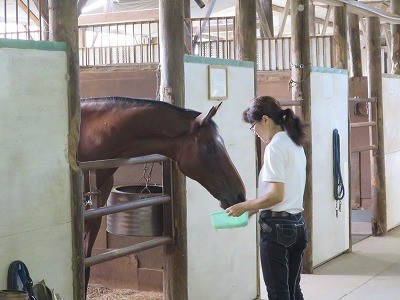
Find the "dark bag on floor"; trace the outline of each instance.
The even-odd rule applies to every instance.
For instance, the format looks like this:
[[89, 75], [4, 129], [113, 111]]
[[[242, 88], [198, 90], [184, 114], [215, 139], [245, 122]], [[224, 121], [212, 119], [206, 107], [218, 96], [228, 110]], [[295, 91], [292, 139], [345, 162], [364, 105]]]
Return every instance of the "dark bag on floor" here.
[[33, 283], [31, 278], [27, 267], [22, 261], [16, 260], [11, 263], [8, 270], [7, 287], [8, 290], [24, 291], [28, 293], [30, 300], [36, 300], [33, 295]]

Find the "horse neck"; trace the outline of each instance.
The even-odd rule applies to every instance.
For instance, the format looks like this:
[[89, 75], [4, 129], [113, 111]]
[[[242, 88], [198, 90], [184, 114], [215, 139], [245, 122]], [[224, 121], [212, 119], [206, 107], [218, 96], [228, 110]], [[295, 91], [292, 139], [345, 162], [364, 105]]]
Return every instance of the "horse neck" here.
[[176, 155], [182, 140], [190, 130], [193, 119], [193, 117], [177, 111], [172, 108], [155, 106], [154, 108], [140, 109], [131, 109], [127, 111], [121, 119], [119, 131], [119, 136], [126, 136], [127, 140], [124, 141], [125, 147], [119, 155], [122, 157], [133, 157], [154, 154], [162, 154], [174, 160], [176, 159]]

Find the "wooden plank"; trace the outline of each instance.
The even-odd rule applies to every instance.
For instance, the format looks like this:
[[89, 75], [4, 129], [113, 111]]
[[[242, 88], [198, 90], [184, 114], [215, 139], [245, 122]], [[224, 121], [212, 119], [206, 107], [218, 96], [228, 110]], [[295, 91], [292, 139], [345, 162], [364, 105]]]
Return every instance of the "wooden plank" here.
[[71, 185], [72, 226], [73, 238], [73, 252], [72, 265], [74, 277], [73, 280], [74, 295], [73, 299], [85, 299], [84, 278], [85, 278], [84, 269], [83, 225], [82, 192], [82, 179], [81, 172], [77, 164], [76, 158], [79, 135], [80, 113], [80, 90], [79, 73], [80, 75], [79, 62], [78, 27], [77, 4], [77, 0], [66, 0], [62, 1], [54, 0], [49, 0], [49, 27], [50, 31], [49, 36], [50, 40], [57, 41], [66, 42], [67, 46], [68, 82], [69, 129], [68, 142], [68, 158], [70, 163]]
[[356, 98], [349, 98], [349, 102], [364, 103], [369, 103], [367, 102], [375, 103], [376, 101], [376, 97], [368, 98], [360, 98], [354, 97]]
[[[392, 69], [392, 73], [395, 74], [400, 75], [400, 25], [398, 24], [394, 24], [392, 25], [391, 26], [391, 43], [392, 47], [391, 51]], [[400, 1], [391, 0], [390, 3], [391, 12], [395, 14], [400, 15]]]
[[126, 11], [107, 13], [101, 13], [89, 15], [79, 15], [79, 26], [87, 26], [100, 24], [117, 23], [125, 22], [129, 20], [137, 22], [140, 21], [154, 21], [158, 20], [159, 14], [159, 9], [149, 9], [151, 10], [137, 11]]
[[348, 16], [349, 38], [349, 45], [350, 51], [349, 49], [350, 68], [352, 77], [362, 77], [362, 60], [361, 53], [360, 36], [359, 23], [359, 19], [358, 15], [353, 14], [349, 13]]
[[346, 5], [339, 7], [334, 7], [334, 32], [333, 36], [334, 42], [333, 41], [334, 51], [334, 65], [333, 63], [334, 68], [343, 69], [347, 69], [348, 60], [347, 59], [347, 20]]
[[332, 6], [328, 6], [325, 18], [325, 23], [324, 21], [323, 27], [321, 32], [321, 36], [322, 36], [326, 35], [326, 31], [329, 24], [329, 20], [332, 9]]
[[372, 126], [376, 126], [376, 122], [374, 121], [370, 121], [372, 122], [364, 122], [350, 123], [350, 127], [353, 128], [368, 127]]
[[[160, 99], [180, 107], [184, 107], [184, 49], [183, 0], [170, 0], [168, 1], [160, 1], [159, 13], [160, 59], [161, 70], [160, 93]], [[165, 247], [165, 263], [163, 287], [165, 300], [182, 299], [188, 299], [187, 240], [187, 231], [186, 180], [184, 175], [180, 172], [176, 163], [172, 163], [171, 180], [173, 184], [172, 195], [173, 202], [172, 207], [174, 214], [174, 223], [176, 243]]]
[[370, 144], [376, 144], [378, 149], [371, 152], [371, 187], [372, 209], [372, 233], [375, 235], [384, 235], [387, 231], [386, 197], [385, 180], [384, 140], [383, 129], [383, 116], [382, 93], [381, 53], [380, 21], [378, 17], [369, 17], [367, 20], [367, 26], [368, 40], [367, 44], [368, 74], [368, 97], [376, 97], [377, 100], [376, 105], [371, 105], [371, 112], [369, 115], [369, 120], [371, 123], [375, 119], [377, 126], [370, 127]]
[[[272, 1], [270, 0], [266, 0], [264, 1], [260, 0], [256, 0], [256, 9], [261, 29], [261, 36], [263, 37], [267, 37], [271, 38], [274, 36], [273, 31], [273, 27], [272, 8], [271, 10], [272, 5]], [[262, 3], [259, 2], [261, 1]]]
[[[291, 42], [292, 72], [292, 80], [301, 84], [292, 84], [292, 100], [303, 100], [302, 115], [304, 122], [311, 125], [311, 99], [310, 74], [310, 41], [308, 21], [308, 0], [292, 0], [291, 2]], [[303, 264], [303, 270], [307, 273], [312, 273], [313, 269], [313, 257], [312, 253], [313, 243], [313, 210], [312, 187], [312, 150], [311, 131], [310, 134], [310, 142], [305, 148], [307, 163], [306, 171], [307, 173], [306, 186], [304, 194], [304, 208], [303, 215], [306, 223], [309, 239], [304, 255]]]
[[283, 11], [282, 20], [278, 34], [278, 38], [282, 37], [286, 22], [288, 14], [289, 14], [290, 8], [290, 1], [286, 1], [286, 3]]

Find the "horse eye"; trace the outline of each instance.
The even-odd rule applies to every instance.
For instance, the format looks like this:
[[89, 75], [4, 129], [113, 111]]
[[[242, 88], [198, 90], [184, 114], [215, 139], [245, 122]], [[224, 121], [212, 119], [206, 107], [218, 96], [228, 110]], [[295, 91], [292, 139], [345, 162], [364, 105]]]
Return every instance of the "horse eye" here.
[[208, 147], [207, 149], [207, 153], [212, 154], [216, 154], [217, 152], [215, 148], [213, 147]]

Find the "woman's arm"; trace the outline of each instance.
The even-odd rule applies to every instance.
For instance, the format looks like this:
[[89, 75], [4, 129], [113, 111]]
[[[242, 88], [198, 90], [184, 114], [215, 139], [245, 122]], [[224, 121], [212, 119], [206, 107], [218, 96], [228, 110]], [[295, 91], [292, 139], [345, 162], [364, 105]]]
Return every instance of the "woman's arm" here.
[[251, 214], [258, 211], [258, 210], [268, 208], [283, 201], [284, 193], [284, 188], [285, 184], [281, 182], [270, 182], [270, 191], [266, 194], [260, 197], [253, 200], [249, 200], [232, 206], [226, 209], [229, 216], [239, 216], [248, 210]]

